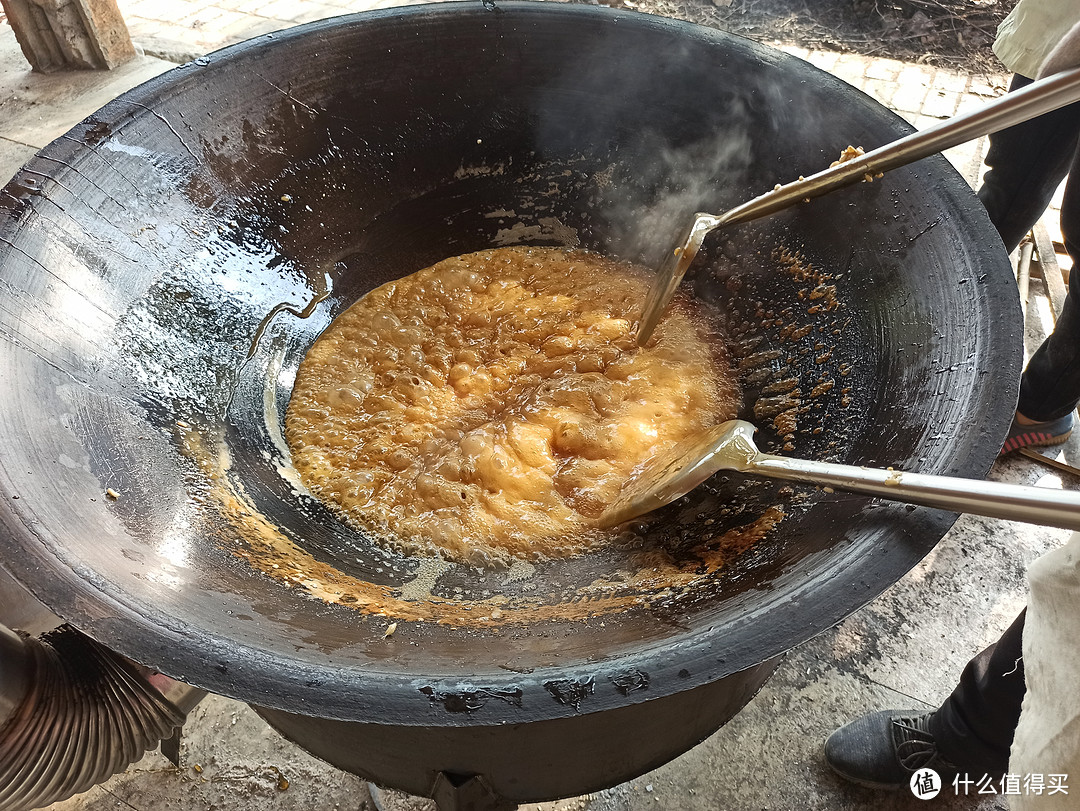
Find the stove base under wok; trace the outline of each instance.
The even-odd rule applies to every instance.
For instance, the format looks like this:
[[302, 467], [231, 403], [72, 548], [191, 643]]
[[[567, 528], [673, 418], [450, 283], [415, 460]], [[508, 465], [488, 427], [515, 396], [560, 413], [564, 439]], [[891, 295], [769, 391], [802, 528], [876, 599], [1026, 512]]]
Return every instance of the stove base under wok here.
[[782, 657], [776, 657], [756, 666], [691, 690], [598, 713], [577, 714], [549, 720], [490, 726], [401, 726], [322, 719], [260, 707], [252, 708], [283, 736], [320, 759], [381, 786], [435, 799], [440, 811], [504, 811], [522, 803], [552, 800], [596, 791], [623, 783], [671, 760], [705, 740], [745, 706], [775, 670]]

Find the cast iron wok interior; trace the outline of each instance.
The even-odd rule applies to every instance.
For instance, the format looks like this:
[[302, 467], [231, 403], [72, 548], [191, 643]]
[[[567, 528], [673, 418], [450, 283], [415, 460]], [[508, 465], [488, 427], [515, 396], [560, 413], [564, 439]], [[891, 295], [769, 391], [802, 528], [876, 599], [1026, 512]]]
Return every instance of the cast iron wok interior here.
[[[955, 519], [939, 512], [722, 476], [657, 515], [623, 545], [584, 558], [492, 572], [432, 566], [384, 550], [340, 523], [293, 484], [279, 432], [296, 365], [321, 328], [366, 290], [451, 255], [503, 244], [569, 244], [652, 263], [694, 210], [721, 211], [776, 184], [826, 166], [849, 144], [873, 148], [910, 130], [905, 123], [851, 87], [793, 57], [717, 31], [608, 8], [524, 3], [444, 4], [341, 17], [250, 41], [171, 71], [112, 102], [37, 155], [0, 194], [0, 490], [4, 565], [61, 616], [125, 655], [223, 695], [321, 717], [427, 723], [488, 724], [593, 711], [672, 694], [758, 664], [826, 629], [880, 593], [927, 553]], [[981, 478], [988, 471], [1010, 418], [1019, 370], [1019, 309], [1006, 255], [968, 186], [939, 156], [758, 223], [711, 236], [688, 287], [720, 314], [747, 387], [744, 415], [762, 425], [762, 447], [783, 449], [772, 420], [795, 401], [792, 449], [803, 456]], [[693, 551], [746, 544], [744, 526], [763, 536], [728, 566], [712, 572]]]

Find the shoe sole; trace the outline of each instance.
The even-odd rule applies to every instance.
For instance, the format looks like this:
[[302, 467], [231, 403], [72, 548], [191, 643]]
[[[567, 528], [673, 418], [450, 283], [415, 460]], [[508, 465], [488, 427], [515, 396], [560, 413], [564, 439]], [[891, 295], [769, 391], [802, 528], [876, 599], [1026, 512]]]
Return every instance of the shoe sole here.
[[1016, 441], [1022, 440], [1031, 435], [1023, 435], [1007, 440], [1000, 453], [1002, 455], [1014, 452], [1029, 447], [1053, 447], [1065, 443], [1071, 436], [1071, 430], [1064, 434], [1056, 436], [1046, 434], [1040, 434], [1035, 436], [1045, 436], [1046, 440], [1040, 439], [1034, 439], [1030, 441]]

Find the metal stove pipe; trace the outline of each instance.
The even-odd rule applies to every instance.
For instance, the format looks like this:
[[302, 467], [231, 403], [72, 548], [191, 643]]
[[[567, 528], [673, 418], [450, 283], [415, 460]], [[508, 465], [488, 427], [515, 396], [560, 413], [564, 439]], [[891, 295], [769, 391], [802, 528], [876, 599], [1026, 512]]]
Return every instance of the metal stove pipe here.
[[127, 660], [66, 625], [37, 638], [0, 627], [0, 811], [22, 811], [49, 805], [91, 788], [131, 764], [181, 726], [186, 715], [164, 696]]

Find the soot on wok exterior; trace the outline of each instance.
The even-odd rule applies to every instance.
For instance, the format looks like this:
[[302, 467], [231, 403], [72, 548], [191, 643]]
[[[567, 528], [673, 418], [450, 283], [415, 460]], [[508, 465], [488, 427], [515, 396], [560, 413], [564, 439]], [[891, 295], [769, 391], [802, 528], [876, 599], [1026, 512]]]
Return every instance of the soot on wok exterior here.
[[[228, 476], [252, 507], [318, 558], [357, 578], [397, 585], [412, 578], [417, 563], [382, 551], [307, 501], [280, 475], [281, 448], [273, 442], [298, 360], [328, 320], [369, 288], [457, 253], [513, 242], [569, 244], [651, 261], [693, 210], [720, 211], [780, 182], [827, 165], [848, 143], [873, 148], [910, 130], [905, 123], [856, 90], [799, 60], [715, 30], [604, 8], [506, 2], [495, 8], [451, 3], [339, 18], [250, 41], [172, 71], [120, 97], [39, 153], [0, 194], [0, 544], [4, 566], [58, 614], [106, 645], [178, 679], [276, 711], [389, 725], [469, 728], [571, 718], [672, 696], [753, 669], [832, 625], [879, 594], [927, 553], [955, 519], [952, 515], [807, 490], [796, 498], [727, 476], [659, 514], [648, 533], [673, 550], [733, 518], [723, 510], [733, 494], [761, 507], [786, 499], [786, 518], [753, 550], [688, 593], [647, 595], [637, 608], [590, 619], [466, 627], [404, 622], [386, 639], [387, 618], [322, 603], [250, 566], [212, 529], [226, 521], [210, 502], [206, 470], [184, 444], [184, 426], [197, 426], [229, 456]], [[834, 274], [840, 315], [825, 337], [848, 374], [800, 418], [799, 453], [974, 478], [986, 474], [1010, 419], [1019, 371], [1019, 309], [1006, 255], [970, 190], [942, 158], [935, 158], [716, 239], [692, 283], [697, 294], [761, 334], [742, 360], [796, 376], [808, 392], [821, 371], [811, 346], [781, 342], [760, 313], [772, 306], [798, 314], [799, 283], [768, 264], [773, 248], [785, 245]], [[628, 553], [615, 551], [541, 566], [523, 582], [457, 568], [436, 587], [480, 604], [493, 594], [557, 605], [579, 604], [583, 587], [628, 566]], [[761, 444], [775, 450], [779, 438], [765, 430]]]

